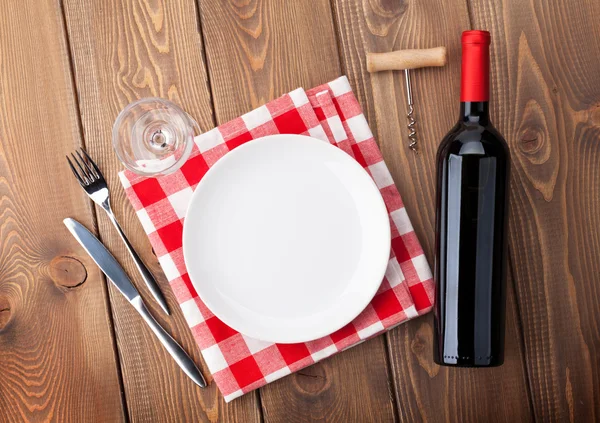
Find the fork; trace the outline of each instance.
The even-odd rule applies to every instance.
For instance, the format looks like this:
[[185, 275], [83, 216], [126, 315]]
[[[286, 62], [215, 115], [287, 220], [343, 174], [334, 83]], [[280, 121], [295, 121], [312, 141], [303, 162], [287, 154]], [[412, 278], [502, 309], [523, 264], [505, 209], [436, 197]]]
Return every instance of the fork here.
[[[84, 149], [80, 149], [83, 155], [78, 151], [71, 153], [72, 162], [68, 155], [66, 157], [70, 167], [79, 183], [91, 199], [105, 211], [122, 239], [145, 283], [156, 300], [167, 315], [170, 314], [167, 303], [154, 277], [133, 248], [117, 221], [111, 208], [109, 191], [105, 179], [97, 166]], [[77, 170], [73, 162], [77, 165]]]

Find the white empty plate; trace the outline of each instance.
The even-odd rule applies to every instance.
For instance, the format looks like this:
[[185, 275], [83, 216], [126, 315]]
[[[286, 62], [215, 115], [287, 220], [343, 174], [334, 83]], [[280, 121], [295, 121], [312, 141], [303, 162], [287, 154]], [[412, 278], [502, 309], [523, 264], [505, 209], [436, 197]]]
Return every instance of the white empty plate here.
[[192, 282], [201, 299], [218, 318], [237, 331], [256, 339], [281, 343], [305, 342], [330, 334], [353, 320], [370, 302], [382, 281], [390, 254], [390, 231], [388, 215], [382, 197], [372, 179], [357, 162], [341, 150], [323, 141], [300, 135], [274, 135], [252, 141], [237, 148], [223, 157], [208, 171], [195, 190], [185, 218], [183, 240], [185, 262]]

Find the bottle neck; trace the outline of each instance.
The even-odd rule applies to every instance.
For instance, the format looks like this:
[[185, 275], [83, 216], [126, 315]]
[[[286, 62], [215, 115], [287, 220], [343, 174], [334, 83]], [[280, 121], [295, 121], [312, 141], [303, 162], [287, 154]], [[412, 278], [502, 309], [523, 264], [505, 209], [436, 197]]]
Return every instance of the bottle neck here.
[[484, 126], [489, 123], [489, 101], [461, 101], [459, 120], [466, 123], [477, 123]]
[[461, 102], [485, 102], [489, 101], [489, 70], [490, 56], [489, 51], [490, 39], [488, 31], [463, 31], [462, 42], [461, 85]]

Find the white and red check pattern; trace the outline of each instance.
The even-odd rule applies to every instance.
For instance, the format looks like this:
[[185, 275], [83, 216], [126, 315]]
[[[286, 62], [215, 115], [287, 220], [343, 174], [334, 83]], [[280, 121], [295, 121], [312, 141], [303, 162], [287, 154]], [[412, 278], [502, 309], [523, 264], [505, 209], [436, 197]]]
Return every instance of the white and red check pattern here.
[[[300, 88], [195, 138], [195, 145], [189, 160], [175, 173], [157, 178], [146, 178], [127, 171], [120, 172], [120, 179], [163, 268], [215, 382], [228, 401], [340, 351], [346, 349], [431, 309], [433, 301], [433, 282], [430, 269], [395, 186], [360, 107], [345, 76], [306, 92]], [[202, 303], [187, 274], [184, 264], [182, 248], [183, 221], [193, 190], [211, 166], [229, 151], [242, 144], [259, 137], [280, 133], [302, 134], [314, 137], [337, 146], [355, 158], [372, 176], [383, 197], [389, 213], [392, 232], [392, 252], [386, 273], [380, 288], [370, 304], [354, 321], [332, 334], [311, 342], [296, 344], [276, 344], [255, 340], [237, 332], [223, 323]]]

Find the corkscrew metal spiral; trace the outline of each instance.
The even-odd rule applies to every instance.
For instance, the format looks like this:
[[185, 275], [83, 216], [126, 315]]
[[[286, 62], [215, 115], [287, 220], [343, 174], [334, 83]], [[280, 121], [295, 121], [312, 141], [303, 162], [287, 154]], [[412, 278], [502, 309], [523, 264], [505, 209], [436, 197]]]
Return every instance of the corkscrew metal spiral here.
[[408, 139], [409, 137], [409, 148], [418, 154], [417, 143], [418, 140], [416, 134], [416, 121], [413, 116], [414, 114], [414, 109], [413, 105], [409, 105], [409, 110], [407, 114], [408, 123], [407, 126], [409, 130]]
[[417, 143], [418, 141], [416, 129], [416, 121], [414, 117], [414, 106], [413, 102], [411, 84], [410, 73], [409, 69], [404, 69], [405, 77], [406, 91], [408, 111], [407, 115], [408, 122], [407, 126], [409, 130], [408, 139], [409, 137], [409, 148], [418, 155]]

